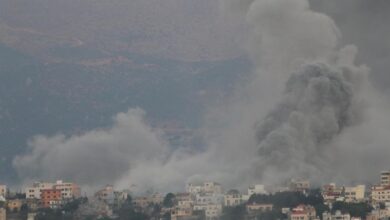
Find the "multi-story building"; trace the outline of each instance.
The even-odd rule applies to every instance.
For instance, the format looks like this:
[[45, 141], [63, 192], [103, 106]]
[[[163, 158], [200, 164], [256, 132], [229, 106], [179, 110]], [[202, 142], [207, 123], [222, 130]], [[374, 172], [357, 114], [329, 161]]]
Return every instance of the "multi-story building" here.
[[339, 210], [338, 210], [333, 214], [329, 213], [331, 212], [327, 212], [325, 211], [322, 215], [322, 220], [351, 220], [351, 217], [349, 213], [343, 213]]
[[26, 198], [29, 199], [41, 199], [41, 194], [42, 190], [53, 189], [57, 189], [61, 191], [62, 198], [64, 199], [68, 199], [79, 198], [81, 195], [80, 187], [77, 185], [73, 183], [68, 183], [61, 181], [63, 180], [59, 180], [55, 182], [57, 183], [43, 182], [35, 182], [32, 187], [27, 187], [25, 188]]
[[175, 198], [176, 198], [177, 206], [180, 207], [192, 207], [194, 205], [195, 201], [195, 196], [193, 194], [189, 193], [176, 193]]
[[316, 214], [314, 207], [307, 205], [308, 206], [302, 205], [300, 205], [293, 209], [289, 216], [289, 219], [292, 220], [313, 220], [317, 219]]
[[358, 185], [354, 187], [344, 187], [344, 193], [345, 201], [348, 202], [360, 202], [364, 200], [365, 198], [365, 185]]
[[322, 195], [326, 204], [331, 203], [335, 201], [355, 202], [359, 202], [364, 201], [365, 197], [365, 185], [349, 186], [337, 187], [336, 184], [332, 183], [331, 184], [325, 185], [323, 186], [322, 191]]
[[0, 220], [7, 220], [6, 209], [2, 207], [0, 207]]
[[186, 186], [186, 192], [196, 195], [197, 194], [203, 192], [203, 186], [201, 185], [197, 185], [192, 183], [188, 183]]
[[54, 185], [53, 183], [43, 182], [34, 182], [32, 186], [33, 187], [27, 187], [25, 188], [26, 198], [29, 199], [41, 199], [41, 191], [47, 189], [51, 189], [55, 186]]
[[0, 197], [6, 198], [7, 196], [7, 186], [5, 185], [0, 185]]
[[54, 185], [54, 189], [56, 189], [61, 190], [61, 194], [63, 199], [72, 199], [81, 197], [81, 192], [80, 188], [77, 184], [69, 182], [63, 182], [62, 180], [58, 180]]
[[41, 206], [45, 208], [51, 208], [56, 209], [61, 207], [63, 203], [62, 191], [59, 189], [45, 189], [41, 191]]
[[377, 186], [373, 186], [371, 189], [371, 200], [373, 204], [383, 203], [388, 202], [390, 202], [390, 186], [384, 186], [381, 185]]
[[335, 183], [329, 183], [331, 184], [327, 184], [322, 187], [322, 194], [325, 204], [327, 204], [331, 203], [335, 201], [343, 201], [344, 199], [342, 195], [344, 190], [344, 188], [342, 187], [337, 187]]
[[390, 186], [390, 171], [382, 171], [381, 174], [380, 185], [383, 186]]
[[192, 216], [193, 212], [192, 208], [190, 207], [176, 207], [171, 210], [171, 219], [173, 220], [177, 220], [188, 217]]
[[224, 197], [224, 205], [228, 207], [235, 206], [237, 206], [243, 203], [244, 202], [243, 195], [237, 190], [229, 190], [227, 194]]
[[218, 204], [221, 204], [221, 206], [224, 202], [224, 195], [220, 194], [197, 194], [196, 197], [195, 204], [198, 205]]
[[205, 210], [206, 220], [212, 220], [217, 219], [221, 216], [222, 212], [222, 205], [220, 204], [208, 204]]

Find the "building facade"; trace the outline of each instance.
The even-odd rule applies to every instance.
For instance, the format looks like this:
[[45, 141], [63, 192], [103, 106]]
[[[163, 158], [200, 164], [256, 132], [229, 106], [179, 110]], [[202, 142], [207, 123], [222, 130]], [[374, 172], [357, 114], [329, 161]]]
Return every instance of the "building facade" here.
[[292, 220], [313, 220], [317, 219], [316, 212], [314, 208], [314, 207], [307, 205], [308, 206], [302, 205], [300, 205], [293, 209], [289, 216], [289, 219]]
[[7, 186], [5, 185], [0, 185], [0, 196], [1, 196], [5, 198], [7, 197]]
[[390, 186], [390, 171], [382, 171], [380, 177], [381, 175], [380, 184], [382, 186]]
[[62, 191], [58, 189], [45, 189], [41, 191], [41, 206], [45, 208], [50, 208], [55, 209], [60, 208], [63, 202]]
[[242, 194], [237, 190], [230, 190], [224, 197], [224, 205], [228, 207], [237, 206], [243, 203], [244, 201]]
[[55, 186], [54, 185], [53, 183], [43, 182], [34, 182], [32, 186], [30, 187], [26, 187], [25, 190], [26, 195], [26, 199], [41, 199], [41, 191], [47, 189], [51, 189]]
[[348, 202], [360, 202], [364, 200], [365, 198], [365, 185], [356, 185], [358, 186], [350, 187], [344, 187], [344, 193], [345, 201]]
[[333, 214], [332, 214], [329, 212], [324, 212], [322, 215], [322, 220], [351, 220], [351, 217], [349, 213], [343, 213], [339, 210], [338, 210]]
[[63, 182], [62, 180], [58, 180], [54, 186], [54, 189], [60, 190], [61, 191], [61, 195], [63, 199], [69, 199], [80, 198], [81, 196], [81, 192], [80, 188], [77, 184], [69, 182]]

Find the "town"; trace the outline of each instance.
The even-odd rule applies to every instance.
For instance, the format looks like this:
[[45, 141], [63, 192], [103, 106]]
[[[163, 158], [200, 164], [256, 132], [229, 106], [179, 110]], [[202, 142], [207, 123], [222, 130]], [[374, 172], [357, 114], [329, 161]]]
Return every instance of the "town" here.
[[163, 194], [156, 192], [149, 192], [142, 196], [134, 196], [130, 190], [116, 191], [112, 185], [108, 185], [96, 192], [91, 196], [82, 195], [80, 186], [74, 183], [59, 180], [53, 183], [47, 182], [36, 182], [25, 188], [23, 192], [13, 192], [5, 185], [0, 185], [0, 220], [17, 220], [21, 219], [34, 220], [59, 219], [86, 219], [90, 220], [99, 219], [117, 219], [124, 220], [128, 219], [177, 220], [235, 220], [280, 219], [303, 220], [356, 220], [360, 219], [375, 220], [390, 218], [390, 171], [382, 171], [380, 175], [380, 181], [374, 185], [338, 186], [334, 183], [326, 184], [319, 188], [312, 188], [309, 181], [292, 179], [283, 187], [279, 187], [272, 192], [268, 191], [266, 186], [260, 184], [251, 186], [243, 193], [234, 189], [225, 191], [220, 183], [212, 182], [205, 182], [200, 184], [188, 183], [185, 187], [185, 191]]

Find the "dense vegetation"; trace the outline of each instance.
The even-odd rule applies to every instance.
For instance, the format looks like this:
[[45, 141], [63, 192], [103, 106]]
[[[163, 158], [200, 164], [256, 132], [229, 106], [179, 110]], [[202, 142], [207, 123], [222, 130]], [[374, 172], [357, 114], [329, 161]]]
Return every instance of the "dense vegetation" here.
[[350, 213], [351, 216], [356, 217], [360, 217], [363, 219], [365, 218], [368, 213], [372, 211], [372, 207], [367, 203], [363, 202], [359, 203], [354, 203], [338, 202], [334, 202], [332, 206], [332, 211], [341, 210], [339, 211]]

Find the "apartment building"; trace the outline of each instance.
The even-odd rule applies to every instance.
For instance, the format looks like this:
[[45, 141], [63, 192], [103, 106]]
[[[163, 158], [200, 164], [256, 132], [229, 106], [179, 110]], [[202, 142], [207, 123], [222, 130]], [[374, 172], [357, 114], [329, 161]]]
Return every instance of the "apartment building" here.
[[316, 215], [316, 211], [315, 211], [314, 207], [313, 207], [309, 205], [305, 206], [306, 205], [300, 205], [293, 209], [289, 216], [289, 219], [292, 220], [314, 220], [318, 219]]
[[44, 182], [34, 182], [32, 186], [30, 187], [26, 187], [25, 190], [26, 195], [26, 199], [41, 199], [41, 194], [42, 190], [51, 189], [54, 187], [54, 183]]
[[360, 202], [364, 200], [365, 198], [365, 190], [366, 186], [364, 185], [356, 185], [358, 186], [350, 187], [344, 187], [344, 193], [345, 201], [348, 202]]
[[224, 205], [228, 207], [235, 206], [242, 204], [244, 202], [243, 195], [237, 190], [229, 190], [227, 194], [224, 197]]
[[64, 182], [61, 180], [59, 180], [54, 183], [48, 182], [35, 182], [31, 187], [27, 187], [25, 188], [26, 198], [29, 199], [41, 199], [41, 195], [43, 190], [56, 189], [61, 191], [61, 195], [63, 199], [70, 199], [77, 198], [81, 197], [81, 191], [79, 186], [73, 183], [68, 182]]
[[63, 201], [62, 194], [61, 190], [57, 189], [45, 189], [41, 191], [41, 206], [45, 208], [54, 208], [52, 209], [60, 208], [61, 206]]
[[69, 182], [63, 182], [62, 180], [58, 180], [54, 185], [54, 189], [56, 189], [61, 191], [61, 195], [63, 199], [70, 199], [77, 198], [81, 197], [81, 192], [80, 188], [77, 184]]
[[380, 177], [380, 185], [383, 186], [390, 186], [390, 171], [382, 171]]
[[190, 207], [176, 207], [171, 210], [171, 220], [177, 220], [192, 216], [193, 212], [192, 208]]
[[375, 204], [379, 203], [390, 202], [390, 186], [384, 186], [380, 185], [378, 186], [373, 186], [371, 189], [371, 201]]

